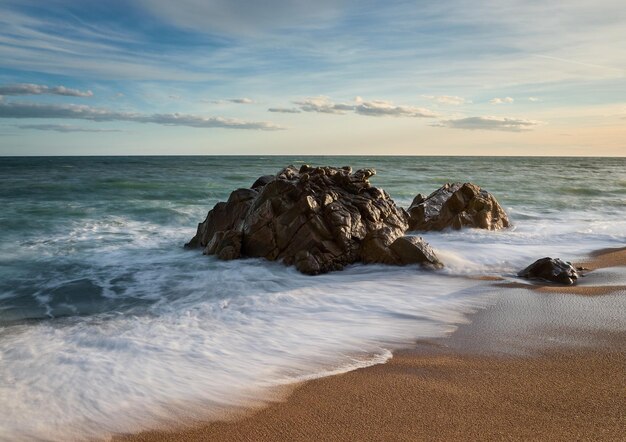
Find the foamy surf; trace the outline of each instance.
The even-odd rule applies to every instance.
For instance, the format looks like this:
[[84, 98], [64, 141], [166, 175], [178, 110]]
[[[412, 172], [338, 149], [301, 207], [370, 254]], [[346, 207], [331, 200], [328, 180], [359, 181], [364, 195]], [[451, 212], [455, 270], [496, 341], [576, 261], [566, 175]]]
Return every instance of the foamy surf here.
[[[175, 415], [185, 415], [201, 404], [208, 412], [208, 418], [225, 409], [261, 401], [267, 388], [384, 362], [393, 348], [410, 343], [416, 336], [425, 337], [441, 336], [464, 319], [463, 314], [486, 303], [483, 291], [476, 282], [436, 275], [414, 268], [392, 269], [381, 266], [354, 266], [344, 272], [310, 278], [278, 265], [251, 260], [233, 263], [214, 262], [208, 271], [187, 274], [180, 289], [188, 295], [157, 302], [137, 314], [117, 312], [4, 327], [1, 333], [0, 344], [2, 389], [0, 407], [1, 434], [7, 439], [30, 438], [101, 437], [108, 434], [147, 428]], [[207, 260], [211, 258], [187, 256], [192, 260]]]

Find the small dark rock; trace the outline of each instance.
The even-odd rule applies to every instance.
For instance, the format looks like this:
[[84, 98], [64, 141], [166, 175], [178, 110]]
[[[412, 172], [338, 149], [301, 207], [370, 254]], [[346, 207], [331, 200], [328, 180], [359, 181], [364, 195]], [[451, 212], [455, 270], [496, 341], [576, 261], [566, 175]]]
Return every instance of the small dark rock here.
[[575, 283], [579, 276], [575, 268], [569, 263], [557, 258], [553, 259], [549, 257], [545, 257], [536, 261], [526, 268], [518, 273], [518, 276], [529, 279], [539, 279], [560, 284], [571, 285]]
[[409, 264], [420, 264], [427, 267], [438, 268], [442, 268], [443, 264], [438, 259], [430, 245], [420, 237], [416, 236], [402, 236], [395, 240], [389, 247], [394, 254], [398, 257], [399, 263], [404, 265]]

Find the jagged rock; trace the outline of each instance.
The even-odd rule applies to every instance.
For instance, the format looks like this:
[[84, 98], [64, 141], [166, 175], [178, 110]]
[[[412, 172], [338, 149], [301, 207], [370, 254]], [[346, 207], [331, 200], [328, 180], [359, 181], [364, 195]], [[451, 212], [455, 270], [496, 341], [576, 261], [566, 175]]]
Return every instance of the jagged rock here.
[[369, 232], [362, 241], [361, 254], [361, 260], [366, 263], [398, 264], [398, 260], [395, 254], [391, 251], [390, 246], [398, 237], [402, 232], [393, 231], [387, 228], [381, 229]]
[[368, 179], [376, 173], [373, 169], [359, 170], [353, 173], [351, 168], [317, 167], [303, 165], [300, 169], [290, 166], [282, 170], [275, 176], [265, 176], [258, 179], [250, 189], [238, 189], [232, 192], [227, 202], [220, 202], [209, 212], [204, 222], [199, 224], [197, 233], [185, 247], [203, 247], [206, 254], [215, 254], [221, 259], [234, 259], [240, 257], [264, 257], [270, 260], [280, 260], [306, 274], [315, 274], [342, 269], [345, 265], [359, 261], [404, 264], [418, 262], [439, 263], [430, 247], [424, 242], [411, 242], [416, 250], [409, 252], [409, 245], [395, 245], [408, 228], [406, 213], [396, 205], [385, 191], [371, 186]]
[[569, 263], [557, 258], [553, 259], [549, 257], [545, 257], [536, 261], [526, 268], [518, 273], [518, 276], [529, 279], [539, 279], [566, 285], [570, 285], [577, 281], [579, 276], [575, 268]]
[[414, 236], [403, 236], [396, 239], [390, 246], [390, 250], [398, 257], [398, 263], [403, 265], [410, 264], [420, 264], [424, 266], [435, 268], [442, 268], [443, 264], [438, 259], [430, 245], [420, 237]]
[[441, 268], [443, 266], [428, 243], [425, 242], [421, 237], [411, 236], [397, 236], [386, 228], [368, 233], [362, 242], [361, 253], [361, 260], [365, 263], [377, 263], [397, 265], [419, 264], [433, 268]]
[[204, 250], [203, 253], [207, 255], [216, 255], [223, 260], [229, 260], [236, 259], [241, 257], [242, 232], [235, 230], [227, 230], [225, 231], [219, 231], [214, 234]]
[[464, 227], [472, 227], [495, 230], [510, 226], [508, 216], [493, 195], [473, 183], [448, 183], [425, 198], [422, 194], [417, 195], [408, 209], [410, 230], [418, 231], [442, 230], [447, 228], [460, 229]]

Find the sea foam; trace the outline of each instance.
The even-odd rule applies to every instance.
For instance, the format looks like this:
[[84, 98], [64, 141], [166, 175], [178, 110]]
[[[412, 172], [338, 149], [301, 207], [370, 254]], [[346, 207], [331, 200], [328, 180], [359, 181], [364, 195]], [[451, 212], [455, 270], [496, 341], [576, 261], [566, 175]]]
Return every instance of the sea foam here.
[[[165, 295], [143, 309], [64, 318], [3, 328], [0, 332], [1, 375], [0, 434], [8, 439], [31, 438], [101, 437], [107, 434], [148, 428], [181, 415], [192, 415], [200, 407], [213, 417], [230, 407], [262, 402], [270, 387], [340, 372], [385, 361], [393, 348], [410, 344], [413, 338], [441, 336], [466, 319], [462, 315], [488, 302], [482, 283], [429, 272], [415, 268], [389, 268], [382, 266], [353, 266], [342, 272], [309, 278], [281, 265], [257, 260], [218, 262], [210, 258], [183, 252], [186, 256], [171, 255], [172, 261], [185, 258], [201, 268], [175, 275], [177, 295]], [[149, 272], [134, 280], [143, 294], [148, 286], [155, 293], [163, 293], [168, 281]]]

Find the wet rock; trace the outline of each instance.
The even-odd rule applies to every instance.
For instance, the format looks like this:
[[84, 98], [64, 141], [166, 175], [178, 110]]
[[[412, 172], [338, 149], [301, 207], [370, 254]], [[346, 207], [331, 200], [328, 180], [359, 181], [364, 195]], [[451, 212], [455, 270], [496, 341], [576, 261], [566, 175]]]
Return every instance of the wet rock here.
[[251, 187], [253, 189], [257, 190], [275, 179], [275, 175], [266, 175], [260, 177], [255, 181]]
[[545, 257], [536, 261], [535, 262], [518, 273], [518, 276], [529, 279], [538, 279], [565, 285], [570, 285], [575, 283], [579, 276], [579, 275], [575, 268], [569, 263], [557, 258], [555, 259], [549, 257]]
[[438, 268], [442, 268], [443, 264], [438, 259], [430, 245], [420, 237], [416, 236], [403, 236], [395, 240], [390, 246], [391, 251], [398, 257], [398, 262], [403, 265], [410, 264], [420, 264], [427, 267]]
[[369, 232], [365, 237], [362, 243], [361, 252], [361, 259], [364, 263], [399, 264], [398, 256], [390, 249], [391, 244], [395, 241], [402, 232], [394, 232], [387, 228], [383, 228], [375, 231]]
[[505, 228], [510, 225], [508, 216], [493, 195], [473, 183], [448, 183], [425, 198], [421, 193], [417, 195], [408, 209], [410, 230], [419, 231], [443, 230], [447, 228], [460, 229], [464, 227], [470, 227], [493, 230]]
[[376, 174], [374, 169], [362, 169], [353, 173], [351, 168], [317, 167], [303, 165], [298, 169], [290, 165], [274, 176], [265, 176], [258, 179], [250, 189], [238, 189], [231, 194], [227, 202], [220, 202], [209, 212], [204, 222], [198, 225], [197, 233], [185, 247], [202, 247], [205, 254], [215, 254], [221, 259], [235, 259], [239, 257], [262, 257], [283, 262], [287, 265], [292, 265], [305, 274], [315, 274], [342, 269], [345, 265], [360, 261], [392, 264], [425, 263], [439, 262], [426, 242], [411, 239], [397, 244], [409, 226], [406, 212], [397, 206], [385, 191], [371, 186], [369, 179]]
[[217, 255], [219, 259], [226, 260], [236, 259], [241, 257], [241, 253], [242, 233], [237, 230], [228, 230], [224, 231], [219, 231], [214, 234], [204, 250], [203, 253], [207, 255]]
[[396, 265], [400, 265], [419, 264], [431, 268], [440, 268], [444, 266], [438, 259], [430, 245], [424, 241], [421, 237], [413, 236], [397, 236], [392, 232], [385, 228], [371, 232], [367, 234], [362, 243], [361, 252], [361, 260], [365, 263], [376, 263]]

